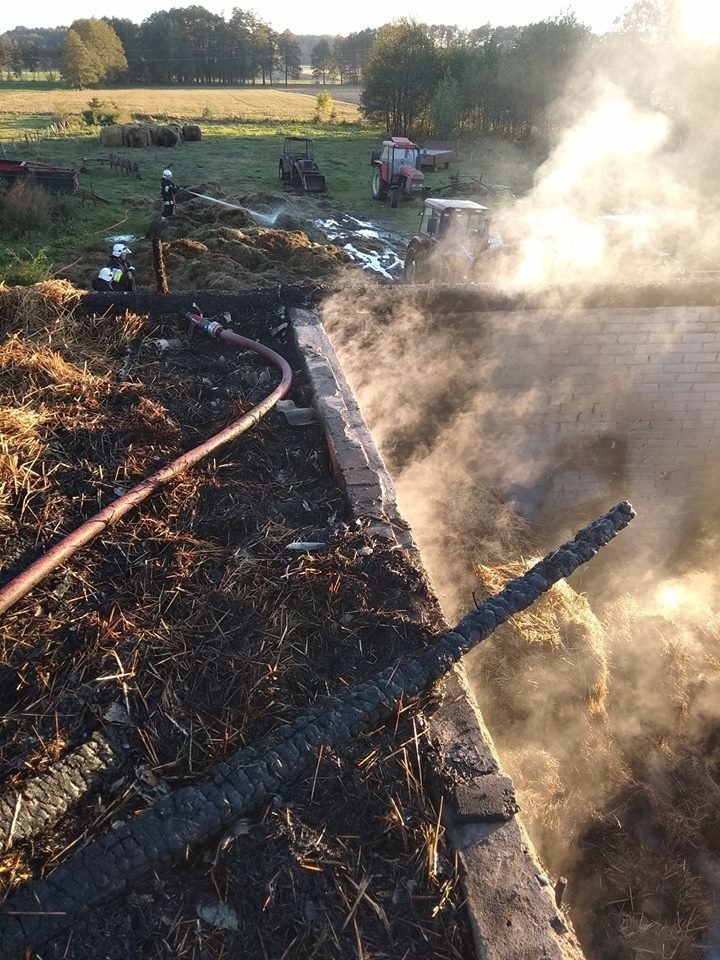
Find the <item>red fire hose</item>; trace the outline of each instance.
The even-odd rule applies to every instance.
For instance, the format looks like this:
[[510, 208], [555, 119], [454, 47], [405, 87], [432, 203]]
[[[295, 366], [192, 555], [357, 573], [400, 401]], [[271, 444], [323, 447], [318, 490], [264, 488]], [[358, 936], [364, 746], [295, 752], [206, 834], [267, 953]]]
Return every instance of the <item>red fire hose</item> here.
[[279, 369], [282, 375], [281, 382], [264, 400], [229, 426], [145, 479], [83, 524], [50, 549], [26, 570], [0, 589], [0, 613], [5, 612], [60, 565], [66, 561], [78, 550], [155, 492], [164, 484], [255, 425], [281, 399], [287, 394], [292, 383], [292, 371], [287, 361], [269, 347], [236, 334], [222, 327], [218, 322], [205, 319], [199, 312], [194, 315], [188, 314], [188, 318], [207, 333], [239, 349], [251, 350], [263, 357]]

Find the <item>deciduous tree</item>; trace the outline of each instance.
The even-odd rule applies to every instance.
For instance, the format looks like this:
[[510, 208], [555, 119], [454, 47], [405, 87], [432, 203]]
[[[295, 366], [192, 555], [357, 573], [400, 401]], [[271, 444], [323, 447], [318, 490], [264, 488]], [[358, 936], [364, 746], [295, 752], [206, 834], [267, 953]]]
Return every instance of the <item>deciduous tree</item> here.
[[75, 20], [69, 29], [64, 40], [61, 53], [62, 73], [66, 80], [75, 87], [86, 87], [112, 77], [118, 73], [127, 69], [127, 62], [121, 41], [111, 26], [105, 21], [91, 18]]
[[432, 99], [443, 67], [437, 50], [425, 27], [411, 20], [400, 20], [379, 29], [365, 72], [365, 86], [361, 98], [361, 107], [367, 118], [383, 123], [387, 131], [394, 134], [409, 135]]
[[295, 37], [288, 29], [277, 37], [277, 47], [279, 67], [283, 71], [285, 84], [287, 85], [290, 79], [299, 79], [301, 72], [301, 49]]
[[311, 55], [311, 62], [313, 77], [319, 82], [325, 84], [329, 75], [332, 71], [333, 65], [333, 54], [332, 49], [328, 40], [323, 38], [313, 47]]
[[102, 72], [99, 60], [88, 48], [78, 33], [72, 27], [67, 33], [61, 52], [61, 65], [62, 75], [70, 85], [80, 89], [97, 83], [102, 76]]

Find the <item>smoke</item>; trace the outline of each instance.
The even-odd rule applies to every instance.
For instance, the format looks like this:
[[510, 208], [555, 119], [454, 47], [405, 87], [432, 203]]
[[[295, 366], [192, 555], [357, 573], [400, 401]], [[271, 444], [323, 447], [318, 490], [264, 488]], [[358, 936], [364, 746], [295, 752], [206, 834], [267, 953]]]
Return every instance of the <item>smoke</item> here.
[[720, 92], [720, 14], [702, 4], [673, 5], [652, 49], [629, 35], [610, 36], [578, 65], [566, 95], [552, 108], [560, 133], [527, 194], [495, 213], [504, 248], [483, 264], [479, 279], [490, 279], [508, 292], [548, 292], [547, 309], [474, 315], [454, 308], [452, 293], [432, 316], [412, 298], [361, 285], [323, 303], [323, 318], [393, 479], [446, 615], [453, 620], [551, 546], [624, 495], [634, 501], [640, 515], [632, 529], [576, 578], [495, 635], [467, 664], [486, 721], [518, 788], [524, 819], [551, 873], [569, 876], [568, 902], [591, 960], [623, 960], [638, 956], [712, 957], [718, 952], [720, 873], [720, 614], [718, 463], [713, 397], [719, 347], [704, 360], [703, 344], [715, 340], [716, 328], [691, 310], [605, 313], [552, 308], [552, 288], [705, 275], [720, 268], [720, 131], [715, 118]]
[[491, 261], [481, 279], [498, 279], [509, 289], [535, 290], [560, 283], [579, 284], [702, 273], [720, 269], [718, 206], [720, 132], [715, 121], [720, 85], [720, 47], [707, 41], [717, 34], [716, 15], [705, 7], [707, 32], [696, 42], [698, 15], [690, 6], [675, 8], [664, 38], [651, 47], [634, 35], [610, 35], [588, 52], [577, 66], [564, 97], [552, 107], [553, 121], [561, 130], [546, 162], [537, 169], [533, 188], [516, 203], [498, 212], [498, 227], [507, 244], [502, 258]]

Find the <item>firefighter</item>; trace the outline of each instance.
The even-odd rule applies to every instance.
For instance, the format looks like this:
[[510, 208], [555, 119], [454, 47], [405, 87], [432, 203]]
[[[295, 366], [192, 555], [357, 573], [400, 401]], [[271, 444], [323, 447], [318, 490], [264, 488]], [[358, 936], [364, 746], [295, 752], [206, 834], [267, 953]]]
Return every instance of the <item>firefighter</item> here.
[[92, 288], [99, 292], [112, 290], [113, 272], [108, 266], [103, 266], [96, 277], [92, 280]]
[[174, 215], [175, 207], [175, 196], [178, 191], [178, 187], [174, 183], [171, 169], [165, 169], [162, 174], [161, 183], [161, 194], [163, 202], [163, 210], [162, 219], [170, 219]]
[[134, 292], [136, 288], [134, 275], [135, 267], [130, 264], [127, 259], [128, 255], [132, 253], [130, 249], [122, 243], [115, 243], [112, 249], [111, 256], [106, 265], [112, 272], [112, 282], [111, 289], [115, 291], [126, 292]]

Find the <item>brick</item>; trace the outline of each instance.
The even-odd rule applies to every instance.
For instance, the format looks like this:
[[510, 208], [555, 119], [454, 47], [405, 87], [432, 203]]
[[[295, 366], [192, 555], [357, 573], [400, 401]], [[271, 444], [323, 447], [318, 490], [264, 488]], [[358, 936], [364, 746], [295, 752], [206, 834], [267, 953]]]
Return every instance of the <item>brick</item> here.
[[624, 333], [619, 335], [618, 342], [621, 344], [643, 344], [648, 342], [648, 333]]
[[663, 364], [669, 362], [683, 362], [685, 354], [681, 351], [670, 350], [663, 352], [654, 352], [650, 353], [649, 358], [651, 363]]
[[696, 372], [696, 365], [692, 363], [664, 363], [662, 366], [662, 373], [674, 373], [676, 374]]
[[456, 816], [461, 823], [474, 822], [509, 821], [519, 809], [515, 796], [512, 781], [507, 777], [500, 775], [484, 775], [486, 776], [474, 778], [472, 784], [455, 783]]
[[706, 332], [700, 333], [695, 333], [683, 333], [681, 339], [682, 343], [694, 344], [713, 343], [717, 341], [718, 334]]
[[618, 357], [616, 362], [629, 366], [644, 366], [649, 364], [649, 359], [647, 356], [639, 355], [637, 356], [630, 355], [622, 357]]
[[707, 382], [710, 376], [708, 373], [700, 372], [702, 365], [698, 364], [696, 368], [697, 372], [683, 373], [678, 374], [677, 380], [681, 383], [689, 382], [690, 383], [700, 383]]
[[711, 353], [695, 352], [693, 353], [688, 353], [684, 355], [683, 360], [687, 362], [694, 363], [710, 362], [711, 361], [717, 359], [717, 353]]

